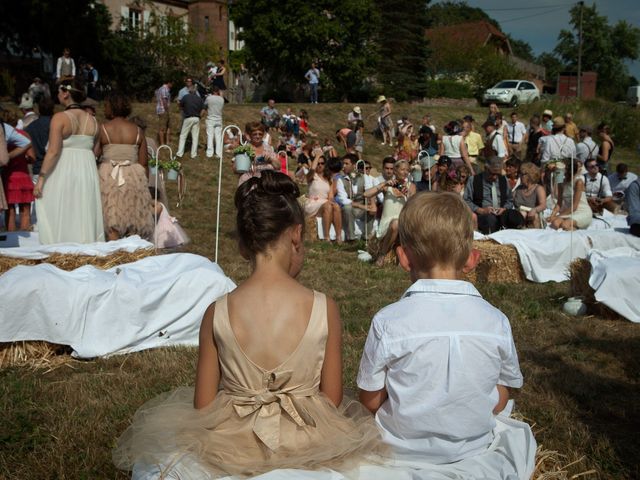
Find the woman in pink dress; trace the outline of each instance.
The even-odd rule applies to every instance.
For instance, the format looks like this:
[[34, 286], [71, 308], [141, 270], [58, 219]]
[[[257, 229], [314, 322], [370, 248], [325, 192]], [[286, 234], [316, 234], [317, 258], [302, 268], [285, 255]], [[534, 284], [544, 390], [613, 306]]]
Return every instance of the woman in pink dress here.
[[317, 155], [312, 162], [307, 177], [307, 181], [309, 186], [308, 197], [304, 208], [306, 217], [322, 217], [323, 237], [324, 241], [330, 242], [330, 230], [332, 223], [336, 234], [337, 243], [342, 243], [341, 233], [342, 231], [342, 221], [341, 210], [338, 204], [334, 202], [333, 194], [331, 186], [332, 181], [329, 172], [325, 167], [325, 157], [321, 155]]

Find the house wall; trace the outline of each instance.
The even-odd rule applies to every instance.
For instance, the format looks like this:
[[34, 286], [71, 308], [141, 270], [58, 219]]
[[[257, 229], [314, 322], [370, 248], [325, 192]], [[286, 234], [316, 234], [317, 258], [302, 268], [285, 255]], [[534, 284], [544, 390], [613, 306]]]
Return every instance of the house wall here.
[[162, 15], [168, 15], [184, 17], [187, 21], [189, 10], [187, 1], [177, 0], [154, 1], [118, 0], [102, 0], [102, 2], [108, 9], [112, 18], [112, 29], [117, 29], [122, 28], [121, 18], [128, 22], [130, 10], [139, 10], [142, 14], [141, 22], [148, 21], [151, 11], [155, 11]]
[[223, 57], [228, 48], [229, 38], [229, 27], [228, 10], [226, 1], [208, 0], [198, 0], [189, 4], [189, 22], [191, 26], [197, 33], [199, 41], [206, 41], [212, 38], [220, 48]]

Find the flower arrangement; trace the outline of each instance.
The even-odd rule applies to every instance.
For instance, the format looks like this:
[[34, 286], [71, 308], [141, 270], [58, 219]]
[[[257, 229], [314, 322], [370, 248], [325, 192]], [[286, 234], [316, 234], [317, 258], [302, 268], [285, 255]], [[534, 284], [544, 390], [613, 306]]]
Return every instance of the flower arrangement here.
[[182, 167], [181, 163], [179, 161], [175, 160], [171, 160], [161, 164], [162, 169], [167, 170], [171, 170], [180, 171]]
[[255, 157], [255, 152], [253, 148], [250, 144], [246, 143], [248, 144], [241, 145], [237, 147], [233, 150], [233, 154], [234, 156], [239, 155], [247, 155], [252, 161]]
[[158, 167], [162, 168], [162, 164], [155, 157], [151, 157], [148, 162], [148, 166], [153, 168], [154, 167]]

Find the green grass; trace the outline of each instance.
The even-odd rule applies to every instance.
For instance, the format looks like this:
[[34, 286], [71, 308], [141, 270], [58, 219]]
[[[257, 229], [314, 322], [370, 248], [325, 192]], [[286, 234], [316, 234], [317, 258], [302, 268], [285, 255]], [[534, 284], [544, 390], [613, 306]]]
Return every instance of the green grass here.
[[[569, 470], [570, 475], [594, 469], [598, 472], [580, 478], [627, 479], [640, 478], [639, 424], [640, 412], [640, 328], [630, 322], [593, 317], [573, 318], [561, 313], [561, 305], [569, 293], [568, 284], [477, 284], [482, 295], [510, 317], [526, 384], [516, 396], [517, 411], [532, 424], [539, 444], [566, 455], [566, 463], [577, 461]], [[193, 384], [197, 351], [192, 348], [154, 350], [92, 361], [74, 361], [51, 371], [14, 367], [0, 371], [0, 479], [31, 479], [128, 478], [126, 473], [116, 471], [111, 462], [111, 450], [118, 435], [126, 428], [138, 406], [155, 395], [179, 386]], [[380, 308], [398, 299], [411, 282], [398, 267], [379, 269], [356, 260], [356, 247], [308, 243], [305, 267], [299, 281], [334, 297], [339, 304], [344, 326], [344, 384], [353, 390], [362, 348], [372, 316]], [[186, 198], [181, 208], [175, 208], [176, 193], [174, 183], [167, 186], [173, 212], [194, 241], [186, 250], [213, 259], [217, 162], [200, 158], [183, 162], [189, 184]], [[219, 264], [234, 281], [241, 282], [249, 273], [248, 264], [241, 259], [235, 243], [232, 197], [235, 181], [225, 157]], [[327, 138], [341, 125], [352, 105], [344, 104], [294, 105], [310, 111], [312, 129]], [[394, 105], [394, 115], [407, 114], [416, 124], [423, 113], [430, 112], [439, 126], [470, 111], [478, 120], [484, 117], [485, 109], [425, 108], [418, 105]], [[259, 105], [226, 106], [225, 122], [242, 125], [258, 116]], [[367, 136], [366, 155], [376, 166], [389, 151]], [[137, 104], [134, 111], [153, 120], [153, 105]], [[630, 150], [619, 149], [617, 160], [625, 159], [638, 166]], [[365, 116], [374, 111], [374, 105], [362, 105]], [[154, 134], [155, 121], [149, 131]]]

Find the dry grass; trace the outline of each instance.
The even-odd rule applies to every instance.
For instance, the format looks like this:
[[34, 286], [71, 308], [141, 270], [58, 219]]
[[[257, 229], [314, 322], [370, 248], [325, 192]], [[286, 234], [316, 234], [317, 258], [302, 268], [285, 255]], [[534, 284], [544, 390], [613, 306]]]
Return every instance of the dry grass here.
[[[510, 317], [526, 385], [516, 396], [517, 411], [535, 425], [534, 430], [541, 448], [536, 479], [640, 479], [639, 423], [640, 413], [640, 329], [636, 324], [593, 316], [579, 318], [564, 316], [560, 307], [570, 292], [569, 284], [487, 283], [487, 278], [477, 277], [476, 285], [485, 298]], [[145, 401], [166, 390], [193, 383], [196, 349], [162, 349], [88, 362], [72, 361], [68, 367], [36, 369], [13, 367], [0, 369], [0, 407], [4, 415], [0, 427], [0, 479], [61, 479], [128, 478], [125, 473], [114, 470], [109, 453], [118, 435], [124, 430], [136, 409]], [[405, 273], [393, 265], [380, 269], [356, 260], [358, 245], [335, 246], [308, 241], [305, 267], [299, 281], [337, 299], [344, 326], [344, 384], [353, 390], [359, 359], [372, 316], [382, 307], [398, 299], [410, 282]], [[186, 250], [213, 258], [217, 162], [201, 158], [184, 161], [189, 187], [182, 207], [170, 209], [194, 241]], [[236, 283], [242, 281], [250, 271], [239, 255], [234, 239], [232, 195], [235, 183], [225, 160], [219, 264]], [[352, 105], [319, 105], [295, 106], [309, 110], [312, 130], [330, 138]], [[258, 105], [226, 106], [225, 122], [241, 124], [257, 117]], [[428, 108], [438, 126], [467, 112], [482, 120], [485, 110]], [[406, 114], [415, 121], [428, 110], [417, 105], [394, 105], [394, 116]], [[365, 151], [377, 167], [386, 151], [368, 135]], [[152, 105], [136, 105], [134, 111], [153, 121]], [[177, 198], [175, 182], [167, 185], [173, 208]], [[631, 158], [630, 152], [616, 149], [617, 160]], [[514, 253], [495, 251], [497, 263]], [[363, 105], [364, 116], [374, 111], [374, 105]]]

